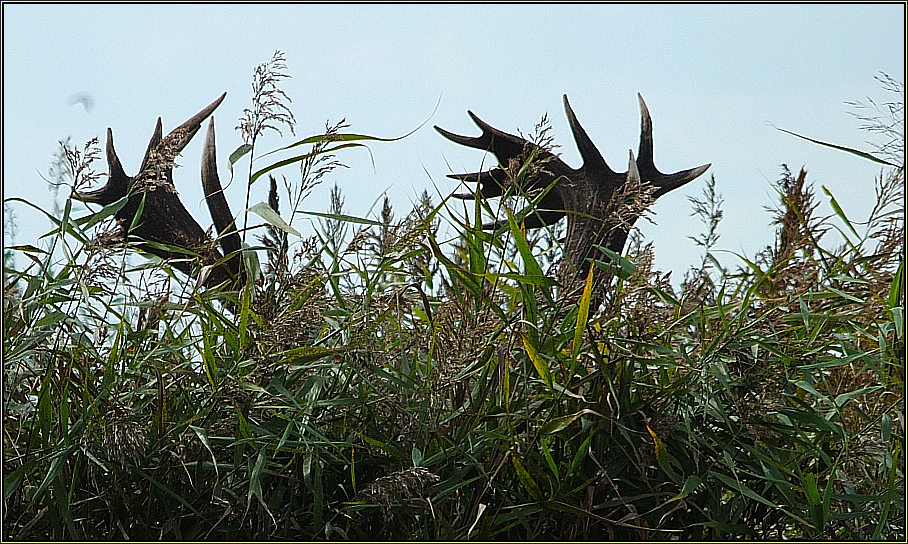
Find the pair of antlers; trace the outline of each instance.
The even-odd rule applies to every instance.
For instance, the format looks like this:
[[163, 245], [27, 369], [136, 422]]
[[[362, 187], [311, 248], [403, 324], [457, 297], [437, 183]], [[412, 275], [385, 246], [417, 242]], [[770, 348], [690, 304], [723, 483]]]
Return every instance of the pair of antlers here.
[[[577, 119], [565, 94], [564, 106], [572, 132], [583, 161], [581, 168], [573, 169], [546, 150], [539, 150], [534, 159], [540, 165], [524, 177], [522, 190], [529, 196], [546, 188], [554, 182], [553, 188], [540, 199], [536, 209], [524, 218], [525, 228], [539, 228], [567, 217], [564, 257], [558, 275], [566, 296], [583, 286], [590, 267], [588, 261], [602, 254], [596, 247], [604, 247], [620, 255], [633, 224], [656, 198], [693, 180], [705, 172], [712, 165], [708, 164], [670, 174], [664, 174], [655, 167], [653, 156], [652, 120], [643, 98], [638, 94], [641, 116], [641, 134], [637, 158], [631, 150], [627, 173], [617, 173], [610, 168]], [[478, 192], [454, 196], [465, 199], [501, 197], [516, 181], [515, 176], [536, 146], [522, 138], [497, 130], [468, 110], [469, 115], [483, 132], [477, 137], [460, 136], [435, 126], [438, 132], [453, 142], [492, 153], [498, 160], [499, 166], [489, 171], [448, 175], [463, 182], [479, 182]], [[499, 222], [482, 225], [487, 230], [498, 229]], [[593, 301], [597, 307], [601, 296]]]
[[[226, 97], [226, 93], [163, 138], [161, 117], [159, 117], [138, 174], [131, 177], [126, 174], [115, 152], [112, 131], [108, 127], [106, 149], [109, 172], [107, 185], [98, 190], [75, 194], [76, 198], [84, 202], [110, 205], [126, 197], [126, 202], [115, 214], [116, 228], [104, 241], [115, 244], [125, 243], [131, 235], [141, 240], [137, 246], [144, 251], [172, 261], [176, 268], [191, 276], [201, 273], [199, 263], [207, 272], [201, 284], [210, 287], [225, 283], [233, 287], [240, 285], [244, 276], [241, 255], [241, 240], [220, 183], [217, 171], [214, 124], [213, 118], [209, 124], [202, 156], [201, 178], [206, 201], [216, 229], [223, 254], [218, 251], [204, 231], [180, 201], [173, 182], [172, 171], [175, 159], [200, 129], [202, 124]], [[133, 224], [141, 206], [142, 212], [137, 224]]]
[[[199, 262], [208, 272], [201, 284], [209, 287], [225, 283], [236, 287], [245, 279], [241, 256], [241, 241], [218, 178], [213, 119], [209, 124], [203, 151], [201, 174], [205, 196], [223, 254], [216, 249], [203, 230], [179, 200], [172, 178], [173, 161], [201, 128], [201, 124], [225, 99], [225, 94], [163, 138], [160, 117], [138, 174], [132, 178], [126, 174], [114, 150], [112, 131], [108, 128], [106, 150], [109, 169], [109, 182], [99, 190], [75, 194], [81, 201], [109, 205], [125, 197], [127, 202], [115, 213], [117, 226], [112, 237], [114, 242], [125, 243], [131, 234], [140, 239], [139, 249], [173, 261], [174, 266], [188, 275], [197, 274]], [[523, 181], [522, 189], [531, 195], [552, 185], [552, 189], [541, 198], [536, 209], [524, 218], [526, 228], [539, 228], [567, 217], [564, 257], [559, 272], [564, 294], [569, 296], [583, 286], [590, 260], [599, 258], [602, 246], [620, 255], [633, 224], [656, 198], [695, 179], [709, 168], [710, 164], [666, 175], [657, 169], [653, 160], [652, 120], [643, 98], [638, 94], [641, 116], [641, 138], [636, 160], [631, 150], [627, 173], [615, 173], [607, 164], [577, 119], [565, 94], [564, 104], [568, 120], [583, 161], [581, 168], [573, 169], [547, 150], [539, 150], [534, 159], [538, 166], [530, 169]], [[516, 174], [536, 146], [521, 138], [496, 129], [468, 111], [469, 115], [483, 132], [477, 137], [459, 136], [435, 126], [438, 132], [455, 143], [489, 152], [496, 156], [499, 166], [488, 171], [448, 176], [466, 182], [479, 182], [477, 193], [454, 195], [464, 199], [501, 197], [517, 178]], [[487, 229], [496, 229], [499, 225], [496, 221], [482, 226]], [[187, 257], [185, 250], [200, 257], [200, 261]], [[136, 225], [135, 219], [141, 207], [142, 213]], [[597, 307], [602, 296], [593, 299]]]

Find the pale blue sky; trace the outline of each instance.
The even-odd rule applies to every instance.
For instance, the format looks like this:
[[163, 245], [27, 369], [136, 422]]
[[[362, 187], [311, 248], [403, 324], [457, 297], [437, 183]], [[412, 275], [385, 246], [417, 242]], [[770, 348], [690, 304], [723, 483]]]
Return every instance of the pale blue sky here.
[[[325, 212], [330, 188], [336, 181], [346, 197], [348, 214], [363, 216], [386, 189], [400, 217], [424, 188], [445, 195], [459, 189], [446, 173], [476, 171], [484, 156], [446, 141], [430, 127], [434, 124], [460, 134], [478, 134], [465, 112], [467, 108], [502, 131], [528, 133], [547, 111], [563, 160], [575, 168], [581, 164], [562, 107], [561, 96], [566, 92], [581, 123], [614, 170], [626, 170], [627, 151], [637, 148], [639, 133], [638, 91], [646, 100], [653, 117], [656, 165], [668, 172], [712, 162], [712, 168], [698, 180], [661, 198], [655, 206], [657, 225], [638, 222], [646, 238], [655, 242], [658, 268], [673, 271], [675, 284], [702, 255], [689, 238], [702, 230], [686, 197], [699, 196], [710, 174], [726, 202], [718, 248], [751, 256], [773, 240], [769, 215], [762, 209], [775, 201], [771, 186], [784, 162], [794, 171], [805, 165], [823, 203], [818, 213], [832, 213], [818, 185], [827, 185], [851, 217], [864, 220], [873, 203], [873, 181], [881, 169], [873, 163], [800, 140], [773, 129], [770, 124], [826, 141], [870, 150], [874, 135], [862, 130], [845, 101], [893, 100], [873, 77], [882, 71], [904, 82], [905, 4], [743, 5], [119, 5], [3, 4], [3, 196], [20, 196], [51, 210], [52, 197], [43, 180], [59, 140], [69, 136], [79, 145], [112, 127], [118, 154], [128, 174], [135, 174], [158, 115], [166, 133], [226, 91], [229, 96], [215, 113], [222, 178], [226, 176], [226, 158], [242, 141], [235, 127], [243, 109], [250, 105], [253, 69], [279, 49], [285, 52], [292, 77], [281, 86], [291, 98], [301, 137], [321, 132], [326, 120], [346, 119], [353, 132], [389, 137], [403, 135], [427, 120], [440, 99], [439, 108], [423, 128], [400, 142], [370, 144], [375, 164], [364, 150], [349, 150], [337, 157], [351, 168], [333, 173], [301, 207]], [[175, 178], [186, 206], [205, 228], [210, 224], [198, 177], [201, 136], [184, 151]], [[18, 243], [32, 243], [51, 226], [39, 213], [17, 204]], [[227, 191], [234, 213], [240, 214], [245, 191], [237, 183]], [[83, 92], [94, 97], [94, 109], [68, 104], [68, 97]], [[291, 141], [268, 136], [261, 149], [268, 150]], [[253, 187], [253, 202], [265, 199], [265, 184]], [[293, 223], [306, 237], [313, 229], [306, 221]], [[726, 254], [725, 264], [740, 264]]]

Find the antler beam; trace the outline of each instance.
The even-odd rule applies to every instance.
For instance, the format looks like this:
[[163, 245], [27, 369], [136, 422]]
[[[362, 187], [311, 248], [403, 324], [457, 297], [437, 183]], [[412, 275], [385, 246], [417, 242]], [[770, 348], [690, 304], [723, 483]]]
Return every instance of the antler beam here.
[[[542, 198], [534, 213], [525, 218], [525, 228], [537, 228], [555, 223], [566, 216], [568, 221], [564, 255], [559, 271], [564, 296], [573, 298], [582, 288], [590, 266], [589, 259], [602, 258], [596, 246], [602, 246], [620, 255], [633, 224], [656, 198], [693, 180], [705, 172], [711, 164], [670, 174], [664, 174], [657, 169], [653, 160], [652, 120], [643, 98], [638, 94], [641, 116], [641, 135], [637, 159], [631, 151], [628, 172], [616, 173], [610, 168], [577, 119], [565, 94], [564, 106], [572, 132], [583, 162], [579, 169], [574, 169], [546, 150], [539, 150], [535, 160], [540, 165], [525, 177], [522, 189], [529, 195], [545, 188], [557, 180], [552, 190]], [[490, 152], [497, 158], [500, 167], [484, 172], [448, 175], [453, 179], [480, 184], [476, 193], [454, 195], [459, 198], [492, 198], [502, 196], [508, 186], [515, 184], [516, 173], [530, 155], [535, 146], [522, 138], [497, 130], [468, 111], [470, 117], [483, 132], [478, 137], [462, 136], [434, 127], [441, 135], [458, 144]], [[499, 227], [498, 221], [482, 225], [486, 230]], [[603, 300], [601, 291], [593, 300], [596, 307]]]

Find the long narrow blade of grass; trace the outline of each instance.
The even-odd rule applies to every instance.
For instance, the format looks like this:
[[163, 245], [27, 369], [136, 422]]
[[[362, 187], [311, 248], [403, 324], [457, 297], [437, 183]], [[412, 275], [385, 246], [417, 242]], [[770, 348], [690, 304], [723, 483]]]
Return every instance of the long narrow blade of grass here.
[[887, 305], [890, 309], [894, 308], [899, 304], [900, 292], [902, 281], [902, 276], [904, 272], [904, 261], [901, 259], [892, 280], [887, 299]]
[[212, 330], [203, 323], [202, 346], [202, 358], [204, 371], [213, 392], [217, 392], [219, 381], [219, 376], [216, 359], [215, 359], [211, 344], [211, 338], [213, 337]]
[[142, 218], [146, 201], [147, 193], [142, 193], [142, 196], [138, 206], [135, 214], [127, 231], [128, 233], [132, 233], [141, 223]]
[[538, 373], [542, 378], [550, 389], [553, 389], [552, 378], [547, 364], [531, 341], [525, 334], [521, 332], [520, 337], [525, 347], [527, 353]]
[[852, 224], [835, 198], [826, 186], [822, 185], [823, 192], [830, 198], [830, 204], [839, 217], [848, 227], [858, 240], [860, 236]]
[[680, 483], [681, 477], [671, 466], [667, 450], [662, 440], [647, 423], [646, 427], [653, 440], [654, 446], [654, 451], [657, 462], [666, 474], [676, 483]]
[[588, 414], [603, 418], [605, 417], [593, 410], [589, 409], [583, 409], [575, 413], [555, 418], [550, 421], [539, 428], [539, 435], [545, 435], [554, 434], [567, 428], [572, 423], [582, 416]]
[[555, 477], [556, 481], [560, 482], [560, 477], [558, 467], [551, 453], [551, 450], [549, 442], [550, 441], [549, 437], [544, 436], [540, 436], [540, 446], [547, 464], [552, 473]]
[[825, 529], [826, 523], [826, 514], [822, 508], [822, 502], [820, 498], [815, 476], [811, 473], [806, 473], [802, 481], [802, 487], [808, 500], [810, 513], [814, 526], [817, 530], [821, 530]]
[[881, 538], [882, 530], [888, 523], [889, 511], [894, 500], [895, 490], [896, 485], [895, 481], [897, 469], [902, 463], [897, 462], [898, 454], [892, 456], [893, 457], [888, 479], [887, 484], [887, 490], [882, 505], [880, 517], [872, 537], [873, 540], [878, 540]]
[[[405, 138], [414, 133], [418, 128], [400, 137], [385, 138], [361, 134], [349, 133], [332, 134], [327, 137], [330, 141], [349, 142], [369, 141], [384, 142], [394, 142]], [[278, 148], [262, 155], [258, 158], [263, 158], [269, 155], [283, 151], [286, 151], [304, 145], [310, 145], [318, 143], [326, 138], [326, 135], [314, 135], [295, 142], [286, 146]], [[321, 152], [328, 153], [328, 149]], [[241, 152], [239, 148], [235, 153]]]
[[[575, 362], [579, 353], [584, 331], [587, 324], [589, 313], [589, 307], [591, 303], [591, 299], [593, 283], [595, 264], [591, 263], [584, 289], [580, 300], [577, 317], [577, 321], [574, 332], [573, 344], [571, 358]], [[571, 376], [566, 377], [569, 381]]]
[[363, 144], [357, 143], [346, 143], [319, 151], [307, 153], [279, 161], [257, 171], [252, 175], [249, 181], [249, 186], [262, 176], [274, 170], [293, 164], [298, 163], [314, 156], [333, 153], [341, 149], [355, 147], [367, 147]]
[[543, 500], [542, 494], [537, 483], [533, 477], [529, 474], [516, 454], [512, 454], [511, 457], [512, 463], [520, 481], [534, 499], [538, 501]]
[[34, 502], [39, 499], [49, 486], [66, 466], [65, 462], [72, 452], [79, 448], [79, 445], [74, 444], [54, 454], [51, 460], [50, 466], [43, 480], [39, 486], [30, 497], [30, 502]]
[[32, 463], [27, 463], [10, 472], [5, 473], [3, 477], [3, 498], [4, 502], [8, 500], [17, 489], [23, 480], [26, 471], [32, 467]]
[[[525, 270], [527, 276], [541, 278], [545, 277], [541, 267], [532, 252], [528, 243], [524, 232], [518, 224], [515, 217], [509, 209], [505, 208], [507, 214], [509, 227], [514, 238], [518, 250], [524, 263]], [[554, 300], [550, 289], [545, 288], [545, 286], [540, 285], [542, 293], [550, 304], [554, 304]], [[529, 319], [533, 319], [533, 316], [528, 316]]]
[[267, 448], [262, 446], [259, 450], [255, 465], [250, 476], [250, 484], [247, 499], [247, 509], [251, 504], [251, 499], [254, 495], [274, 521], [274, 517], [271, 512], [263, 495], [261, 483], [261, 478], [267, 459], [266, 454]]
[[[278, 168], [301, 161], [313, 156], [329, 154], [337, 150], [349, 147], [363, 147], [372, 154], [366, 145], [358, 142], [362, 141], [391, 142], [402, 140], [410, 136], [427, 123], [435, 111], [429, 117], [413, 130], [402, 136], [389, 138], [383, 138], [374, 136], [358, 134], [332, 134], [327, 137], [331, 142], [350, 142], [301, 155], [275, 163], [254, 173], [249, 181], [249, 185], [255, 182], [261, 175]], [[304, 145], [315, 144], [325, 139], [327, 135], [315, 135], [303, 139], [286, 146], [276, 149], [261, 156], [260, 158], [279, 152], [289, 150]], [[251, 150], [242, 146], [231, 154], [231, 166]], [[435, 106], [436, 111], [441, 98]]]
[[687, 497], [692, 492], [699, 487], [702, 482], [702, 478], [693, 474], [687, 478], [680, 493], [666, 501], [666, 504]]
[[209, 440], [207, 432], [204, 428], [196, 426], [190, 424], [189, 427], [197, 436], [210, 455], [212, 460], [212, 465], [215, 471], [216, 477], [219, 477], [219, 473], [217, 459]]
[[384, 224], [380, 222], [368, 219], [342, 214], [320, 213], [322, 212], [304, 211], [301, 210], [296, 213], [315, 216], [338, 221], [382, 227]]
[[543, 275], [543, 276], [523, 274], [513, 273], [483, 273], [481, 276], [492, 281], [499, 279], [510, 279], [522, 283], [544, 287], [552, 287], [558, 285], [557, 280]]
[[74, 223], [80, 226], [84, 229], [89, 229], [101, 221], [109, 217], [114, 215], [124, 207], [128, 200], [128, 196], [124, 196], [116, 201], [103, 207], [102, 209], [95, 213], [75, 219]]
[[879, 158], [869, 153], [847, 147], [821, 141], [814, 139], [777, 127], [772, 127], [780, 131], [808, 141], [823, 146], [850, 153], [855, 155], [872, 161], [879, 164], [898, 168], [898, 165], [889, 162]]
[[315, 346], [300, 346], [302, 347], [292, 348], [284, 351], [277, 354], [282, 363], [304, 364], [315, 361], [330, 355], [348, 352], [350, 348], [323, 348]]
[[505, 208], [508, 218], [508, 222], [511, 232], [514, 237], [517, 248], [523, 260], [527, 275], [532, 275], [540, 276], [544, 275], [542, 270], [531, 250], [528, 244], [524, 233], [518, 224], [514, 215], [509, 209]]

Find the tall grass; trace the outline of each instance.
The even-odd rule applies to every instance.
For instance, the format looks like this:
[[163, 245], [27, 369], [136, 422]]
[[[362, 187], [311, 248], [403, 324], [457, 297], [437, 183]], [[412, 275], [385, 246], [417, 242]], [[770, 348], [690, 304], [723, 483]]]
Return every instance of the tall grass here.
[[[876, 183], [878, 205], [865, 223], [853, 222], [824, 188], [836, 216], [816, 218], [818, 200], [806, 172], [780, 171], [777, 208], [766, 218], [778, 227], [774, 244], [728, 271], [714, 259], [722, 201], [715, 178], [692, 204], [704, 223], [702, 267], [689, 272], [679, 291], [653, 265], [653, 246], [636, 239], [623, 258], [609, 298], [601, 308], [589, 307], [591, 283], [576, 305], [560, 307], [555, 282], [544, 274], [559, 246], [556, 235], [530, 239], [514, 215], [496, 234], [480, 230], [482, 203], [463, 219], [426, 195], [399, 220], [387, 199], [375, 219], [351, 218], [337, 189], [314, 237], [292, 244], [283, 225], [272, 221], [259, 235], [268, 257], [257, 280], [225, 307], [214, 292], [200, 292], [165, 263], [129, 267], [122, 251], [101, 250], [92, 240], [93, 219], [70, 217], [70, 199], [49, 235], [57, 242], [54, 253], [20, 245], [29, 267], [4, 269], [3, 339], [4, 369], [4, 536], [9, 538], [254, 539], [549, 539], [904, 538], [904, 169], [884, 170]], [[267, 207], [291, 222], [300, 211], [300, 191], [352, 139], [329, 127], [326, 135], [301, 140], [313, 150], [285, 163], [302, 167], [298, 186], [283, 180], [290, 209], [282, 212], [275, 178]], [[458, 239], [440, 239], [441, 221], [455, 222]], [[845, 243], [827, 244], [823, 234], [837, 229]]]

